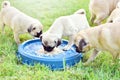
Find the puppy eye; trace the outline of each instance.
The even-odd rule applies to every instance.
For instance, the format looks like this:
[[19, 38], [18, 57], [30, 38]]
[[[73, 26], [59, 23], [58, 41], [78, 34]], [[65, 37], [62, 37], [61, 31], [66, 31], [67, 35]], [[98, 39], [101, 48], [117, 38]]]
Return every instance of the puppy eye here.
[[33, 30], [37, 29], [35, 28], [34, 26]]

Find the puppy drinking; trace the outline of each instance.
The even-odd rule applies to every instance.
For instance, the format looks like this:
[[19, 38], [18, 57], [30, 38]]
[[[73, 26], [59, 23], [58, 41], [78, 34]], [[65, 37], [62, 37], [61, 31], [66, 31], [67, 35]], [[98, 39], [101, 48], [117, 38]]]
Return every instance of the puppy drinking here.
[[76, 46], [76, 50], [77, 52], [81, 52], [83, 53], [88, 51], [93, 48], [94, 50], [94, 51], [91, 55], [89, 59], [87, 60], [86, 64], [87, 64], [92, 61], [94, 60], [97, 55], [99, 51], [108, 51], [112, 54], [113, 58], [113, 59], [120, 58], [120, 36], [119, 38], [120, 32], [120, 24], [119, 22], [117, 23], [108, 23], [95, 27], [84, 30], [79, 32], [76, 36], [74, 42]]
[[50, 28], [48, 28], [50, 29], [41, 35], [42, 44], [45, 50], [45, 51], [50, 52], [56, 47], [58, 47], [61, 43], [62, 36], [66, 36], [70, 38], [69, 39], [68, 43], [64, 48], [64, 50], [66, 50], [70, 49], [73, 44], [74, 40], [74, 35], [78, 32], [84, 29], [89, 28], [89, 25], [86, 17], [86, 13], [84, 9], [81, 9], [77, 11], [73, 14], [68, 16], [64, 16], [57, 18]]
[[20, 44], [19, 35], [27, 32], [31, 34], [31, 35], [35, 37], [39, 37], [42, 33], [43, 26], [38, 20], [31, 17], [27, 15], [15, 8], [11, 6], [9, 1], [3, 1], [2, 6], [2, 8], [0, 14], [0, 21], [2, 29], [2, 33], [4, 33], [4, 29], [5, 25], [7, 25], [11, 27], [13, 31], [14, 35], [15, 42], [18, 44]]

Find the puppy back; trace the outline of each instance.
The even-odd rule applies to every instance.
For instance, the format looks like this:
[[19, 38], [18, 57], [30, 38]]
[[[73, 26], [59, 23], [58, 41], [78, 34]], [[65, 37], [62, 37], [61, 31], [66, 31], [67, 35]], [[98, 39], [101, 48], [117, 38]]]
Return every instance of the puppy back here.
[[10, 6], [10, 2], [8, 1], [3, 1], [2, 4], [2, 8], [5, 8]]

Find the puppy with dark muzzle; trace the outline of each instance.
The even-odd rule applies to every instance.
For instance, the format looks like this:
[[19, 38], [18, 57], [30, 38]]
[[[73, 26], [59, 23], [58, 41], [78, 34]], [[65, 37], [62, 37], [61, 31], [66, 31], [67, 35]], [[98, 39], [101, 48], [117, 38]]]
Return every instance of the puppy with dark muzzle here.
[[2, 4], [2, 8], [0, 14], [0, 24], [2, 25], [0, 25], [2, 28], [2, 33], [4, 33], [4, 29], [5, 25], [7, 25], [11, 27], [13, 31], [14, 35], [15, 42], [18, 44], [20, 44], [20, 42], [19, 35], [27, 32], [33, 36], [35, 37], [39, 37], [42, 33], [43, 26], [38, 20], [31, 17], [27, 15], [15, 8], [11, 6], [9, 1], [3, 1]]
[[[45, 51], [50, 52], [54, 50], [54, 48], [57, 48], [61, 44], [61, 39], [60, 38], [57, 38], [57, 36], [55, 37], [56, 36], [48, 33], [43, 33], [42, 36], [40, 38], [42, 40], [42, 44]], [[44, 38], [43, 38], [43, 34], [45, 35], [46, 34], [46, 36], [44, 36]], [[47, 34], [49, 34], [48, 36]], [[49, 36], [51, 36], [50, 38]], [[46, 39], [48, 39], [46, 40]], [[48, 41], [48, 40], [50, 40]], [[51, 37], [52, 37], [52, 38]]]
[[65, 36], [69, 37], [69, 39], [68, 44], [62, 49], [65, 50], [69, 50], [73, 44], [74, 42], [74, 34], [75, 34], [80, 31], [84, 29], [89, 28], [89, 25], [86, 17], [86, 13], [84, 9], [81, 9], [77, 11], [73, 14], [68, 16], [64, 16], [57, 18], [50, 28], [49, 29], [49, 30], [42, 34], [41, 37], [43, 46], [45, 50], [49, 52], [51, 51], [56, 47], [60, 45], [62, 37]]
[[76, 36], [74, 42], [76, 46], [76, 51], [82, 53], [84, 53], [90, 50], [90, 49], [94, 49], [94, 51], [91, 55], [90, 57], [85, 64], [87, 64], [94, 60], [97, 55], [99, 51], [109, 51], [112, 55], [114, 60], [115, 59], [120, 58], [120, 36], [119, 38], [120, 32], [120, 23], [118, 22], [114, 23], [109, 23], [103, 24], [99, 26], [93, 27], [79, 32]]

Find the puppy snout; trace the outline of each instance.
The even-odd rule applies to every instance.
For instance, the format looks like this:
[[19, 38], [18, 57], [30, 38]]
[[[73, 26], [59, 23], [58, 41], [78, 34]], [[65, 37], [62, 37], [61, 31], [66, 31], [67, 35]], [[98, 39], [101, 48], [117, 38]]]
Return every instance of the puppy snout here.
[[49, 52], [53, 51], [54, 47], [47, 46], [49, 47], [44, 47], [45, 51]]
[[81, 53], [82, 53], [82, 50], [78, 50], [80, 49], [76, 46], [75, 45], [76, 51], [76, 52]]
[[36, 35], [33, 36], [37, 37], [41, 37], [40, 36], [42, 33], [42, 29], [39, 33], [38, 31]]
[[43, 44], [42, 44], [45, 51], [49, 52], [54, 51], [52, 50], [56, 47], [46, 46]]
[[82, 51], [77, 48], [76, 47], [76, 52], [81, 53]]

